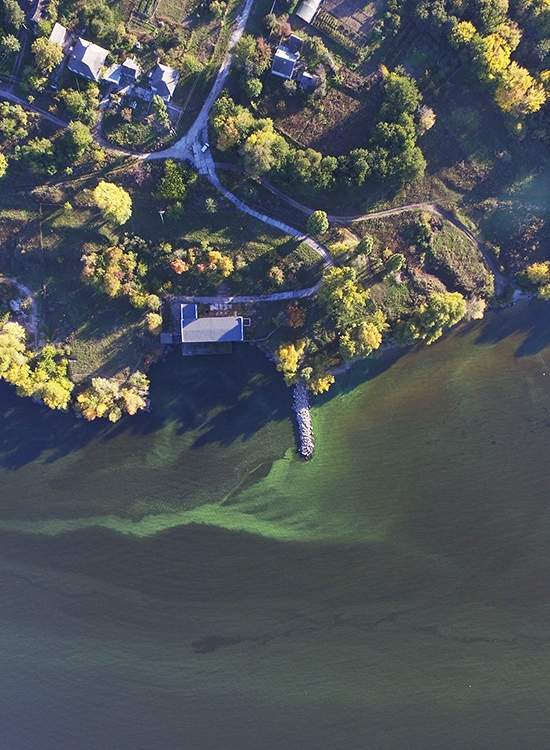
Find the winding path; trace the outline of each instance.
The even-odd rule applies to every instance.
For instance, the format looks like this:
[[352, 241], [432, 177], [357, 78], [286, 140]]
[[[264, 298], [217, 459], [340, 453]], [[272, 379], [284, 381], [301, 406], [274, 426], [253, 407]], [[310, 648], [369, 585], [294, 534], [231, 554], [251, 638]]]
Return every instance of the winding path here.
[[[99, 144], [118, 156], [126, 156], [144, 160], [176, 159], [189, 162], [207, 179], [220, 194], [240, 211], [288, 235], [303, 241], [319, 255], [325, 266], [334, 266], [334, 260], [325, 246], [301, 231], [249, 206], [221, 183], [216, 170], [216, 166], [209, 149], [201, 150], [208, 139], [208, 125], [211, 110], [222, 90], [230, 70], [234, 48], [243, 34], [255, 0], [245, 0], [241, 10], [234, 23], [227, 50], [212, 87], [196, 119], [188, 131], [170, 147], [157, 152], [137, 154], [111, 147], [96, 128], [94, 135]], [[418, 202], [383, 210], [348, 216], [329, 215], [329, 221], [334, 224], [346, 225], [395, 215], [406, 212], [423, 211], [431, 213], [450, 222], [471, 242], [476, 246], [494, 277], [497, 294], [506, 286], [506, 278], [500, 272], [486, 247], [452, 212], [434, 203]], [[208, 302], [262, 302], [286, 299], [297, 299], [311, 296], [317, 292], [321, 282], [313, 286], [300, 290], [253, 296], [187, 297], [185, 301]], [[60, 127], [67, 127], [65, 121], [15, 95], [10, 89], [0, 87], [0, 96], [34, 111]], [[295, 209], [306, 215], [312, 214], [312, 209], [300, 203], [264, 179], [261, 183], [276, 196]]]

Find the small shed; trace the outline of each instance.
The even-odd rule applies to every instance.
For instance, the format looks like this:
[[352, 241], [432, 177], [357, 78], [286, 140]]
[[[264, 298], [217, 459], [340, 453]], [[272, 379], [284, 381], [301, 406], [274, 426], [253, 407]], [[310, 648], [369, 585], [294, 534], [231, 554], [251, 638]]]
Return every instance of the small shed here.
[[296, 12], [296, 16], [302, 20], [306, 23], [311, 24], [320, 7], [322, 0], [303, 0], [299, 6]]
[[304, 70], [301, 73], [298, 79], [298, 83], [301, 90], [308, 92], [314, 91], [319, 86], [320, 82], [319, 76], [310, 73]]
[[60, 47], [65, 51], [69, 48], [71, 40], [71, 35], [69, 31], [60, 23], [56, 22], [53, 27], [52, 31], [49, 37], [49, 41], [56, 44]]

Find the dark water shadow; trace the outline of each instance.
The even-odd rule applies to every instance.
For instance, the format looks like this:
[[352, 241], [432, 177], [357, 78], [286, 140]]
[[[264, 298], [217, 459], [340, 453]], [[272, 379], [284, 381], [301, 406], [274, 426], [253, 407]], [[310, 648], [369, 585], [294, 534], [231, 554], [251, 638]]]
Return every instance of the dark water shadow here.
[[91, 442], [100, 438], [108, 431], [109, 426], [98, 423], [90, 424], [76, 418], [74, 414], [63, 414], [54, 412], [27, 399], [19, 398], [12, 387], [4, 383], [0, 383], [0, 418], [2, 425], [0, 433], [0, 467], [15, 470], [40, 459], [45, 453], [49, 453], [46, 462], [52, 462], [74, 451], [81, 450]]
[[502, 341], [510, 336], [523, 335], [523, 339], [513, 354], [517, 357], [533, 356], [550, 346], [550, 304], [536, 300], [529, 303], [523, 303], [513, 308], [490, 314], [482, 325], [481, 331], [475, 340], [476, 345], [493, 345]]
[[270, 363], [255, 349], [248, 347], [229, 357], [182, 358], [177, 351], [151, 369], [151, 411], [124, 418], [114, 425], [101, 419], [89, 424], [72, 413], [54, 412], [27, 399], [17, 397], [13, 388], [0, 382], [0, 418], [3, 422], [0, 437], [0, 467], [16, 470], [37, 460], [52, 463], [97, 441], [111, 441], [124, 437], [153, 435], [175, 421], [178, 437], [199, 430], [201, 434], [193, 444], [194, 449], [213, 442], [228, 445], [237, 440], [249, 440], [270, 422], [290, 419], [290, 400], [288, 391]]
[[340, 396], [349, 393], [366, 382], [372, 380], [386, 372], [401, 359], [416, 348], [416, 346], [394, 347], [372, 358], [358, 361], [351, 366], [349, 370], [336, 376], [336, 385], [325, 394], [315, 397], [315, 404], [323, 405]]

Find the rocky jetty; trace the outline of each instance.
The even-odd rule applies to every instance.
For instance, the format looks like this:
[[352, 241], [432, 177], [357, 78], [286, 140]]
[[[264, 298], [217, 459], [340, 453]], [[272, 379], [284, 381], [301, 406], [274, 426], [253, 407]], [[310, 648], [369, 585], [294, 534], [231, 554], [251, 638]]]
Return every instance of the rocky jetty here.
[[293, 388], [293, 410], [296, 416], [298, 443], [298, 452], [304, 459], [308, 460], [313, 456], [314, 450], [314, 436], [310, 411], [308, 393], [304, 382], [300, 380]]

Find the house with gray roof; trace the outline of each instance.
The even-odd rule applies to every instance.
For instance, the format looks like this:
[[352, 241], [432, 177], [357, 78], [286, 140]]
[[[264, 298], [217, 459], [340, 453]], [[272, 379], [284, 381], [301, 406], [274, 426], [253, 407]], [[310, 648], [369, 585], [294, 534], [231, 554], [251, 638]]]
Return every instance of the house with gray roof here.
[[116, 63], [110, 66], [103, 76], [103, 80], [119, 88], [123, 88], [135, 84], [141, 74], [141, 69], [138, 63], [132, 58], [128, 58], [122, 63]]
[[198, 317], [197, 304], [185, 303], [180, 305], [180, 328], [182, 348], [182, 355], [187, 356], [198, 354], [214, 354], [231, 351], [233, 343], [244, 341], [244, 317], [231, 315]]
[[158, 95], [166, 102], [170, 101], [173, 95], [179, 81], [180, 73], [169, 66], [158, 63], [149, 75], [149, 85], [154, 95]]
[[100, 80], [102, 71], [109, 51], [93, 43], [81, 38], [78, 38], [71, 56], [68, 62], [67, 67], [75, 74], [96, 82]]
[[292, 79], [297, 64], [300, 58], [300, 53], [303, 43], [303, 39], [293, 33], [288, 39], [281, 41], [273, 57], [271, 70], [272, 74], [288, 80]]

